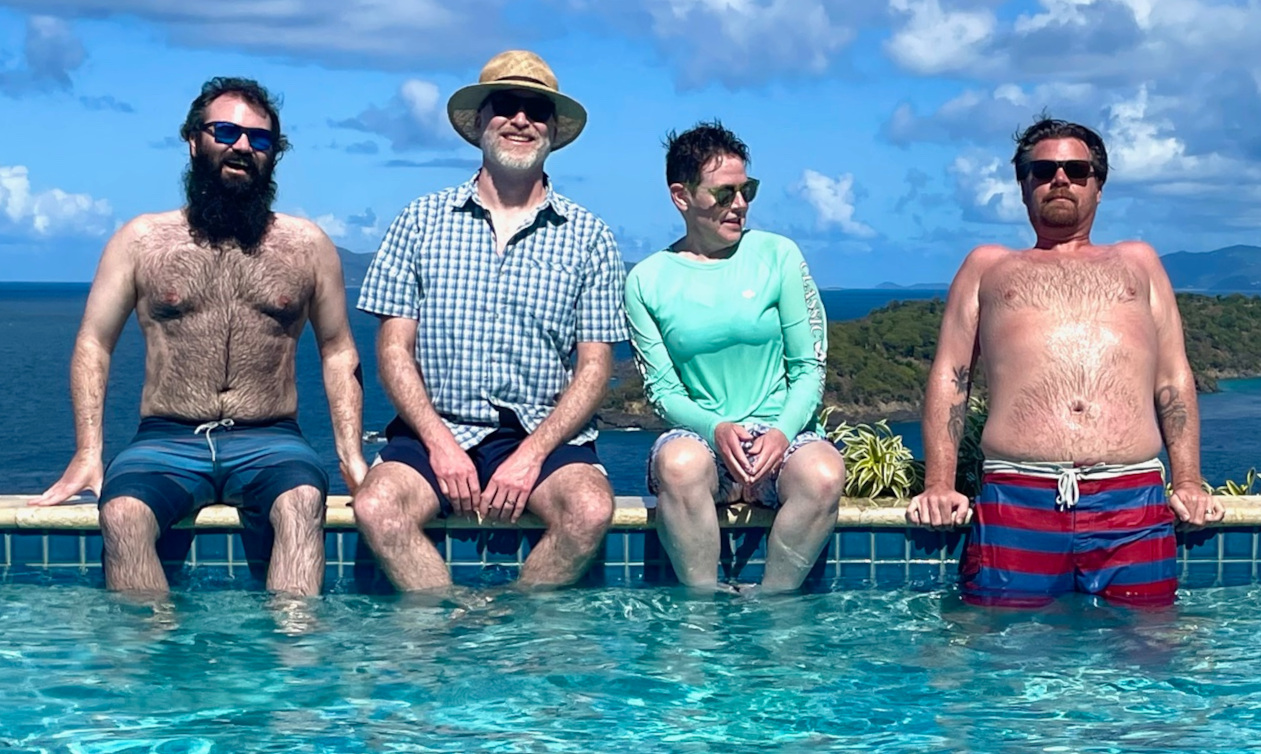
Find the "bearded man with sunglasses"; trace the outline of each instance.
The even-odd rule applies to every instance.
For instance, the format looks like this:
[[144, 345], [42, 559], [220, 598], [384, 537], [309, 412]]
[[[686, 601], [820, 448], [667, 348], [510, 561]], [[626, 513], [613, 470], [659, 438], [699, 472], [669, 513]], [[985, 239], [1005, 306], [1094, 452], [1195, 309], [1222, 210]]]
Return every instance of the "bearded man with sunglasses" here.
[[595, 215], [556, 192], [543, 167], [548, 154], [576, 140], [587, 120], [581, 104], [561, 93], [554, 73], [537, 54], [513, 50], [493, 57], [484, 67], [478, 83], [455, 91], [448, 103], [449, 119], [460, 136], [483, 151], [482, 168], [466, 183], [414, 200], [390, 226], [364, 281], [358, 308], [381, 318], [377, 348], [380, 378], [399, 416], [387, 427], [388, 442], [353, 503], [359, 529], [386, 576], [399, 590], [438, 590], [450, 585], [450, 572], [422, 527], [440, 513], [472, 514], [498, 522], [516, 522], [526, 510], [541, 518], [547, 529], [522, 565], [518, 583], [531, 588], [563, 586], [578, 581], [601, 546], [613, 513], [613, 493], [594, 449], [594, 416], [612, 373], [612, 344], [627, 337], [621, 299], [626, 271], [610, 229]]
[[747, 212], [760, 184], [747, 175], [748, 147], [716, 120], [667, 137], [666, 177], [672, 201], [684, 219], [685, 236], [636, 265], [627, 279], [626, 304], [634, 350], [649, 401], [674, 428], [657, 439], [648, 458], [648, 486], [656, 496], [660, 536], [680, 582], [699, 589], [717, 589], [720, 534], [716, 505], [745, 501], [777, 510], [768, 539], [762, 588], [767, 591], [795, 590], [803, 583], [835, 525], [845, 466], [837, 449], [823, 438], [817, 414], [823, 395], [826, 354], [826, 314], [799, 247], [783, 236], [745, 228]]
[[[989, 413], [981, 441], [985, 457], [984, 479], [960, 568], [964, 599], [975, 604], [1034, 607], [1070, 591], [1098, 594], [1113, 601], [1149, 605], [1171, 604], [1176, 588], [1175, 520], [1192, 527], [1223, 519], [1224, 509], [1201, 487], [1198, 412], [1194, 380], [1186, 357], [1180, 317], [1170, 282], [1155, 251], [1143, 242], [1092, 243], [1090, 234], [1108, 171], [1106, 148], [1098, 134], [1082, 125], [1044, 118], [1020, 134], [1013, 162], [1037, 243], [1024, 251], [986, 244], [969, 253], [952, 283], [927, 390], [923, 426], [926, 455], [926, 490], [907, 505], [908, 522], [944, 529], [966, 523], [970, 502], [955, 490], [956, 458], [966, 421], [967, 403], [977, 360], [983, 361], [989, 394]], [[1171, 462], [1172, 494], [1167, 497], [1159, 453], [1163, 444]]]
[[[352, 491], [368, 470], [361, 451], [362, 382], [357, 352], [349, 329], [341, 267], [335, 246], [313, 222], [273, 212], [275, 163], [287, 148], [276, 105], [267, 90], [249, 79], [217, 78], [208, 81], [192, 104], [180, 134], [188, 143], [190, 162], [185, 174], [186, 207], [168, 212], [142, 215], [122, 227], [106, 245], [91, 289], [72, 358], [71, 381], [78, 450], [61, 479], [32, 504], [54, 505], [87, 488], [99, 494], [106, 586], [116, 590], [164, 592], [168, 587], [155, 544], [168, 527], [209, 503], [220, 501], [239, 506], [250, 556], [271, 554], [265, 582], [270, 590], [302, 595], [318, 594], [324, 576], [323, 522], [328, 476], [319, 457], [303, 437], [296, 422], [295, 351], [308, 317], [315, 331], [342, 472]], [[102, 469], [102, 412], [111, 355], [124, 324], [134, 310], [147, 346], [140, 429], [132, 442]]]

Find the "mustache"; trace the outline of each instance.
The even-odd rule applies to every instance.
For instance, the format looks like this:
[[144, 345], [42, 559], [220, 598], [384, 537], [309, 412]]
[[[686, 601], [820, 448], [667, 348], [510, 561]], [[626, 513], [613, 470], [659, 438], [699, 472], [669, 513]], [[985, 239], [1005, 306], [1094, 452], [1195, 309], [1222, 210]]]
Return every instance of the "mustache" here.
[[1069, 189], [1055, 189], [1048, 192], [1048, 193], [1043, 200], [1044, 204], [1056, 199], [1067, 199], [1075, 204], [1078, 202]]

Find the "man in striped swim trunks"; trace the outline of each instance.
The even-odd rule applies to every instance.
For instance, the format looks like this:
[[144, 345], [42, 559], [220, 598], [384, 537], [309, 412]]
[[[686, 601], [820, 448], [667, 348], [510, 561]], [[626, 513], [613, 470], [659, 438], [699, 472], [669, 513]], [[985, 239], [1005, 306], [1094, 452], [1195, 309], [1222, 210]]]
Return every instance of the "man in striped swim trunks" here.
[[[1194, 527], [1221, 520], [1225, 511], [1200, 485], [1198, 409], [1194, 381], [1185, 353], [1181, 321], [1170, 282], [1153, 248], [1142, 242], [1093, 243], [1089, 236], [1108, 170], [1106, 149], [1099, 135], [1085, 126], [1046, 118], [1020, 134], [1013, 163], [1037, 242], [1031, 249], [1015, 250], [995, 245], [978, 246], [966, 258], [952, 283], [926, 395], [923, 428], [926, 458], [926, 490], [907, 505], [909, 523], [946, 529], [966, 522], [971, 502], [955, 490], [956, 463], [976, 361], [983, 360], [989, 392], [989, 416], [983, 433], [984, 479], [960, 569], [964, 600], [983, 605], [1037, 606], [1070, 591], [1098, 594], [1112, 601], [1142, 605], [1171, 604], [1177, 588], [1175, 522]], [[1157, 458], [1163, 446], [1169, 455], [1173, 494], [1166, 498], [1163, 464]]]

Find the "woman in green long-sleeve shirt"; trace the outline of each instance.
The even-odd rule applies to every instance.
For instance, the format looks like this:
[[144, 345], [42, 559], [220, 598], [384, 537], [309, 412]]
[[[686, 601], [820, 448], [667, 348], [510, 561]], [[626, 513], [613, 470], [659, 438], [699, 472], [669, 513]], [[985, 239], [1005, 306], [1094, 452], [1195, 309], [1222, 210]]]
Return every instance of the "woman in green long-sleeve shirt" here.
[[655, 443], [649, 457], [649, 491], [656, 493], [662, 540], [681, 583], [699, 587], [716, 587], [720, 545], [716, 505], [743, 500], [779, 509], [768, 539], [763, 585], [768, 591], [799, 588], [833, 529], [845, 471], [839, 452], [819, 434], [817, 413], [822, 398], [826, 355], [826, 319], [819, 295], [797, 245], [783, 236], [745, 229], [746, 215], [759, 183], [747, 176], [748, 149], [735, 135], [714, 121], [667, 139], [667, 183], [686, 225], [686, 236], [635, 266], [627, 279], [626, 304], [635, 352], [650, 403], [674, 427]]

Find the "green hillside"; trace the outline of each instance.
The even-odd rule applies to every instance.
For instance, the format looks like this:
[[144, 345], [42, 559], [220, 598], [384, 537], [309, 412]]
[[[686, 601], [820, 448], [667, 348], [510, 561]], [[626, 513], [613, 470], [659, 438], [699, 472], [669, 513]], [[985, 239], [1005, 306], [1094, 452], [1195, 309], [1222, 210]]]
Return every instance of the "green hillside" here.
[[[861, 319], [830, 323], [828, 361], [824, 404], [839, 406], [841, 415], [850, 420], [867, 421], [883, 418], [902, 420], [918, 417], [922, 407], [925, 386], [945, 304], [939, 299], [924, 301], [895, 302]], [[1218, 379], [1261, 376], [1261, 350], [1254, 345], [1261, 341], [1261, 298], [1236, 294], [1225, 296], [1178, 294], [1178, 303], [1183, 316], [1188, 354], [1200, 391], [1215, 392]], [[600, 414], [603, 421], [614, 426], [660, 426], [643, 397], [642, 383], [630, 362], [618, 364], [615, 384]], [[984, 374], [977, 375], [983, 390]]]

